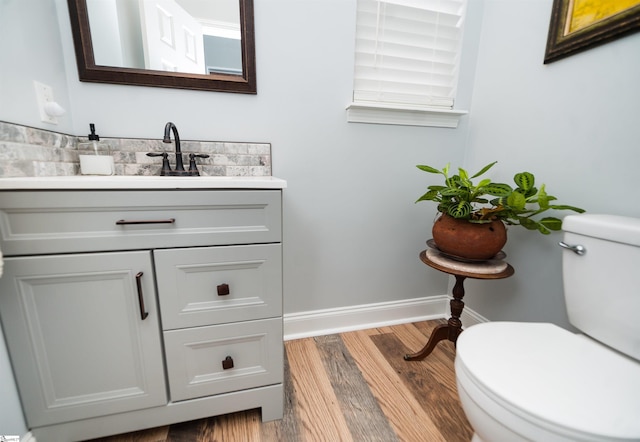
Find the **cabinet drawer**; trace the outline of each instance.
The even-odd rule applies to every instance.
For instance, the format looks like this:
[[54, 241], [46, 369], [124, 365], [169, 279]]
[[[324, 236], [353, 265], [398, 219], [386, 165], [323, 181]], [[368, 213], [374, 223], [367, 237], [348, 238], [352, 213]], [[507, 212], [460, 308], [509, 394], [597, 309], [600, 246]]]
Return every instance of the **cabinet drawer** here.
[[274, 384], [281, 383], [283, 379], [282, 363], [283, 357], [282, 318], [271, 319], [170, 331], [164, 331], [166, 357], [171, 401], [177, 401]]
[[121, 190], [83, 191], [0, 191], [0, 247], [5, 255], [19, 255], [92, 251], [124, 250], [212, 245], [281, 242], [281, 192], [277, 190]]
[[163, 326], [165, 330], [282, 316], [282, 261], [280, 244], [262, 244], [257, 245], [158, 250], [154, 251]]

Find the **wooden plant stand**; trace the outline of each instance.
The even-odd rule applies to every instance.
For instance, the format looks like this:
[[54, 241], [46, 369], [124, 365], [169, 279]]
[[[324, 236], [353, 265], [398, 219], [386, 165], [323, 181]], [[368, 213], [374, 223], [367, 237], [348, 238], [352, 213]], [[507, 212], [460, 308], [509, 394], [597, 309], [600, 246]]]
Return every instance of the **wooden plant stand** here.
[[404, 355], [404, 359], [408, 361], [422, 360], [431, 353], [437, 344], [441, 341], [447, 339], [455, 344], [459, 335], [462, 331], [462, 325], [460, 317], [464, 308], [464, 303], [462, 300], [465, 294], [464, 285], [465, 278], [482, 279], [501, 279], [509, 277], [514, 274], [514, 268], [508, 264], [506, 268], [500, 273], [478, 273], [458, 270], [444, 266], [433, 261], [427, 256], [427, 250], [420, 252], [420, 259], [427, 265], [442, 272], [455, 276], [456, 281], [452, 292], [453, 298], [450, 303], [451, 316], [446, 324], [438, 325], [432, 332], [428, 341], [424, 347], [416, 353]]

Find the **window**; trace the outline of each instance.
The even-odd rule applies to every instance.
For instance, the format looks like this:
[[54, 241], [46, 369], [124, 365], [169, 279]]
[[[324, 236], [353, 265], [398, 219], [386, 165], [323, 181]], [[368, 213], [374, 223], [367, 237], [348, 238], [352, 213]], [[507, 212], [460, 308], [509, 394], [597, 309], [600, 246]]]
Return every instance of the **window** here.
[[467, 112], [453, 110], [457, 82], [466, 0], [358, 0], [357, 7], [356, 41], [353, 102], [347, 109], [348, 122], [356, 122], [431, 126], [457, 127], [459, 117]]

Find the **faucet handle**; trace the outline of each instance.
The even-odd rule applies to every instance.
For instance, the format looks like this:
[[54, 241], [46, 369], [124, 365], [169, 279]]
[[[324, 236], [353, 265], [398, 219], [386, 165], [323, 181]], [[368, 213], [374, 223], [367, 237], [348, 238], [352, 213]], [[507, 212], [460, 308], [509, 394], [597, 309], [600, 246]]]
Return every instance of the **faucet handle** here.
[[160, 175], [163, 176], [168, 175], [172, 172], [171, 169], [168, 158], [168, 153], [166, 152], [158, 153], [152, 152], [148, 152], [146, 155], [150, 157], [161, 157], [163, 158], [163, 162], [161, 171]]
[[199, 176], [200, 174], [197, 168], [197, 166], [195, 158], [209, 158], [209, 155], [205, 154], [198, 154], [190, 153], [189, 156], [190, 161], [189, 166], [189, 174], [195, 176]]

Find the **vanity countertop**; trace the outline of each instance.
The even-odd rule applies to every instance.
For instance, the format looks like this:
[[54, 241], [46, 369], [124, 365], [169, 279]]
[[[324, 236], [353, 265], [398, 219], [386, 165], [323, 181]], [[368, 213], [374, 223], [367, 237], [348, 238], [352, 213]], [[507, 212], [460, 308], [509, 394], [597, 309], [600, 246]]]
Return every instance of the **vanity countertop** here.
[[209, 176], [189, 177], [145, 176], [93, 176], [86, 175], [82, 176], [30, 177], [14, 177], [0, 178], [0, 190], [44, 190], [65, 189], [70, 190], [93, 189], [281, 189], [286, 188], [286, 181], [272, 176], [250, 177]]

